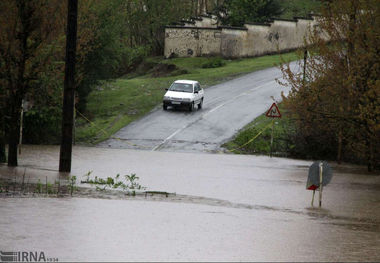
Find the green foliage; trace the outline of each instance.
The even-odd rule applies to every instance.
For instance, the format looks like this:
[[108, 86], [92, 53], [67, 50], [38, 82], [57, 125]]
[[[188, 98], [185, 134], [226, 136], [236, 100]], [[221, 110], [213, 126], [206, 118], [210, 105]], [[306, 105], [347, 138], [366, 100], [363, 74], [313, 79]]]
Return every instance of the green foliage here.
[[33, 89], [29, 92], [27, 97], [33, 104], [32, 108], [25, 112], [24, 112], [23, 135], [23, 142], [28, 144], [59, 143], [60, 139], [61, 127], [62, 99], [62, 92], [63, 78], [62, 73], [57, 74], [57, 65], [50, 65], [45, 71], [40, 73], [39, 79], [34, 82]]
[[46, 187], [47, 193], [48, 194], [54, 194], [55, 193], [54, 190], [53, 185], [51, 183], [47, 183]]
[[208, 59], [208, 61], [202, 64], [202, 68], [216, 68], [224, 66], [226, 63], [223, 59], [219, 57], [214, 57], [216, 58], [212, 58]]
[[61, 109], [54, 107], [43, 106], [39, 107], [36, 107], [25, 113], [24, 114], [24, 131], [23, 142], [26, 143], [40, 144], [53, 143], [59, 143], [59, 139], [61, 120]]
[[80, 182], [83, 184], [88, 184], [95, 185], [97, 191], [103, 191], [107, 189], [107, 188], [112, 189], [121, 189], [127, 193], [128, 194], [130, 194], [134, 196], [136, 195], [136, 190], [143, 190], [147, 188], [142, 186], [138, 183], [139, 177], [136, 176], [136, 174], [126, 175], [125, 174], [124, 179], [120, 179], [120, 174], [117, 174], [114, 178], [112, 177], [107, 177], [107, 179], [99, 178], [95, 175], [94, 179], [90, 178], [92, 171], [83, 176], [86, 177], [86, 180]]
[[[305, 76], [299, 72], [292, 72], [288, 64], [282, 66], [283, 76], [291, 90], [288, 96], [284, 98], [284, 104], [295, 121], [296, 133], [294, 140], [304, 156], [311, 155], [323, 159], [331, 158], [339, 161], [352, 161], [362, 163], [367, 163], [369, 171], [379, 167], [380, 153], [380, 95], [379, 97], [380, 83], [378, 79], [380, 75], [380, 37], [380, 11], [378, 1], [374, 0], [363, 1], [349, 0], [326, 1], [321, 10], [323, 18], [319, 21], [318, 30], [312, 32], [308, 40], [312, 44], [308, 47], [309, 55], [305, 69]], [[300, 53], [300, 58], [304, 55]]]
[[216, 12], [220, 21], [225, 25], [238, 26], [242, 26], [246, 22], [265, 22], [272, 17], [280, 15], [282, 11], [279, 0], [226, 0], [216, 8]]
[[285, 1], [281, 1], [280, 4], [283, 11], [281, 17], [284, 18], [288, 19], [292, 19], [297, 16], [302, 17], [306, 17], [311, 13], [315, 13], [319, 14], [322, 3], [320, 0], [289, 0]]
[[77, 180], [76, 176], [70, 176], [69, 179], [69, 185], [70, 195], [72, 196], [74, 191], [78, 190], [77, 189], [76, 182], [76, 178]]
[[125, 20], [128, 18], [122, 7], [123, 3], [119, 0], [111, 0], [106, 2], [98, 2], [95, 4], [91, 5], [87, 15], [91, 14], [97, 19], [92, 22], [95, 32], [94, 38], [90, 44], [89, 51], [84, 58], [82, 73], [83, 77], [78, 87], [79, 104], [77, 106], [82, 112], [85, 108], [87, 96], [93, 87], [97, 84], [99, 80], [111, 78], [117, 76], [119, 69], [124, 57], [128, 56], [126, 41]]
[[126, 10], [128, 14], [128, 19], [125, 26], [127, 30], [127, 34], [129, 37], [129, 41], [134, 44], [130, 47], [147, 46], [151, 47], [152, 55], [158, 55], [162, 54], [164, 46], [164, 26], [190, 16], [191, 14], [191, 1], [187, 0], [177, 1], [179, 0], [130, 0], [126, 5]]
[[43, 187], [43, 186], [40, 180], [40, 178], [37, 183], [36, 187], [34, 191], [34, 193], [38, 193], [41, 194], [43, 190], [42, 191]]
[[[252, 122], [242, 129], [235, 137], [235, 138], [223, 145], [225, 147], [229, 150], [235, 153], [250, 154], [263, 154], [270, 155], [270, 145], [272, 129], [272, 119], [265, 116], [265, 114], [263, 114], [258, 117]], [[278, 156], [294, 156], [293, 153], [294, 146], [292, 138], [294, 134], [294, 125], [288, 115], [281, 103], [279, 108], [283, 118], [275, 119], [273, 149], [273, 155]], [[247, 142], [256, 137], [251, 143]]]

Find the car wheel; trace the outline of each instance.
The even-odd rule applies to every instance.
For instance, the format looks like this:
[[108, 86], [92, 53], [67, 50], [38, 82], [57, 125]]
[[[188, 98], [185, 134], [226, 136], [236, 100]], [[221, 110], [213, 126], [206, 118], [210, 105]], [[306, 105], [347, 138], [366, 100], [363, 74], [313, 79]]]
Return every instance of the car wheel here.
[[167, 111], [165, 110], [167, 110], [167, 105], [163, 104], [163, 110]]
[[192, 102], [189, 106], [189, 110], [190, 112], [194, 110], [194, 102]]
[[203, 97], [198, 105], [198, 109], [202, 109], [203, 103]]

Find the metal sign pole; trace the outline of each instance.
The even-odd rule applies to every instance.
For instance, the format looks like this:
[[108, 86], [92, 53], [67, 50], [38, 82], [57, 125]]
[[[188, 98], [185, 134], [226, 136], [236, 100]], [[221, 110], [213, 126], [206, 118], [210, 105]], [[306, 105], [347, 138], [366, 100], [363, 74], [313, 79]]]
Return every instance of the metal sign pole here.
[[319, 192], [319, 207], [321, 207], [322, 203], [322, 194], [323, 186], [322, 184], [323, 180], [322, 176], [323, 172], [323, 164], [321, 161], [319, 164], [320, 177]]
[[274, 131], [274, 118], [281, 118], [281, 114], [276, 104], [277, 103], [273, 103], [269, 110], [268, 111], [267, 110], [266, 117], [272, 118], [272, 131], [271, 135], [270, 152], [270, 157], [272, 157], [273, 153], [273, 149]]
[[272, 124], [272, 129], [271, 138], [270, 153], [270, 157], [272, 157], [273, 147], [274, 132], [274, 119], [273, 117]]

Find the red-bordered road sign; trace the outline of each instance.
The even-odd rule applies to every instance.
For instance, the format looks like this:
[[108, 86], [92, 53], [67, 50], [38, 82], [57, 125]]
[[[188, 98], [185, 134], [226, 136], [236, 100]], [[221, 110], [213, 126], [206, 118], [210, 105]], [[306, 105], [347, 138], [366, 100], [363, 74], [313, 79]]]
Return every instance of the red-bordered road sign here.
[[267, 111], [266, 116], [272, 118], [281, 118], [282, 115], [281, 114], [277, 105], [275, 104], [277, 103], [273, 103], [269, 110]]

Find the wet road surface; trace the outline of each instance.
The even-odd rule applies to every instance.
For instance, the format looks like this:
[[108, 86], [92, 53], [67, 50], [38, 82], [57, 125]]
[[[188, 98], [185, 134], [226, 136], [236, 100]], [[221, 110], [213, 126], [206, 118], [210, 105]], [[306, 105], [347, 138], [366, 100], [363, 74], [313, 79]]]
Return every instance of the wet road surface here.
[[[281, 78], [281, 71], [277, 68], [270, 68], [246, 75], [205, 89], [203, 109], [192, 112], [170, 109], [164, 112], [162, 108], [158, 108], [144, 117], [119, 130], [114, 136], [119, 139], [110, 139], [99, 144], [100, 147], [143, 149], [157, 151], [212, 152], [220, 150], [220, 145], [227, 141], [240, 129], [267, 110], [275, 100], [281, 101], [281, 92], [287, 94], [288, 88], [282, 87], [276, 82], [275, 78]], [[295, 64], [291, 65], [296, 68]]]
[[[57, 199], [53, 198], [4, 198], [0, 200], [0, 237], [1, 251], [44, 251], [48, 257], [57, 257], [61, 261], [380, 261], [380, 176], [366, 173], [363, 167], [332, 164], [334, 173], [331, 183], [323, 190], [323, 209], [310, 207], [311, 191], [305, 190], [307, 173], [311, 161], [306, 161], [259, 156], [139, 151], [140, 150], [74, 147], [73, 174], [79, 177], [92, 169], [94, 176], [103, 177], [134, 173], [140, 177], [140, 183], [149, 190], [174, 192], [182, 196], [179, 200], [162, 198], [153, 202], [151, 199], [113, 200], [78, 198]], [[52, 177], [57, 176], [56, 167], [58, 163], [59, 147], [25, 146], [20, 161], [19, 174], [37, 172]], [[1, 167], [0, 173], [17, 171]]]

